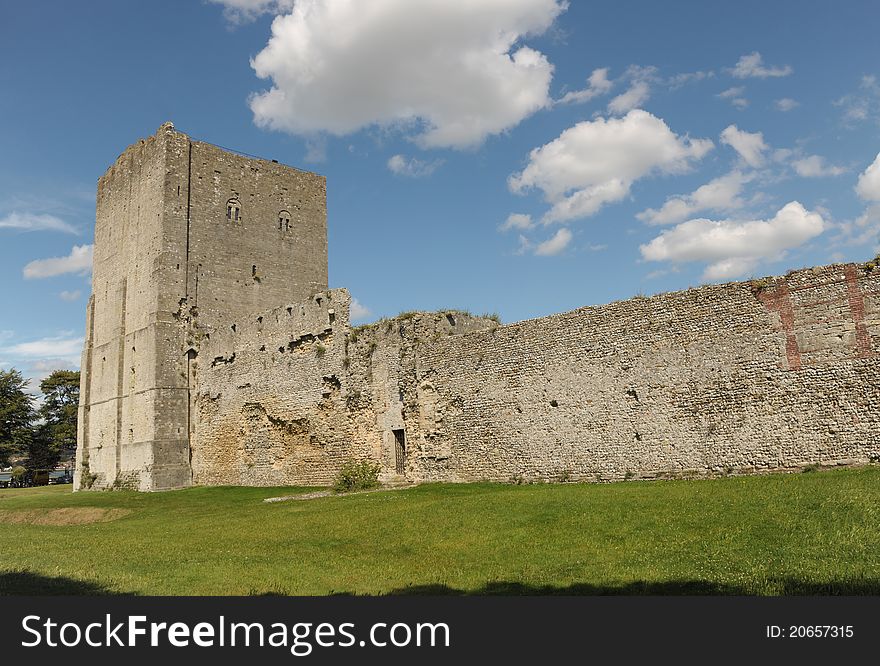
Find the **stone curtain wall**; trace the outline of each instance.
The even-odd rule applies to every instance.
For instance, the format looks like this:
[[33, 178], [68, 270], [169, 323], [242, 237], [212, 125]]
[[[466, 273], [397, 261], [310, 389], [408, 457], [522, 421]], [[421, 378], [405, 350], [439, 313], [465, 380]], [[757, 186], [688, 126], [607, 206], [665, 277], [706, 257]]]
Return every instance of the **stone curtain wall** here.
[[854, 264], [801, 271], [768, 282], [718, 285], [588, 308], [436, 342], [422, 348], [412, 402], [420, 408], [420, 419], [408, 419], [408, 436], [420, 444], [421, 460], [413, 459], [412, 478], [431, 480], [605, 480], [746, 473], [819, 464], [854, 464], [880, 459], [880, 382], [876, 352], [880, 347], [880, 276]]
[[[193, 445], [194, 481], [203, 484], [330, 484], [346, 459], [370, 459], [381, 463], [384, 479], [419, 481], [549, 481], [689, 477], [795, 469], [810, 465], [856, 464], [880, 459], [880, 385], [876, 352], [880, 347], [880, 276], [853, 264], [802, 271], [766, 281], [718, 285], [609, 304], [502, 326], [490, 320], [459, 313], [413, 313], [357, 329], [348, 327], [348, 293], [338, 289], [213, 332], [201, 345], [196, 376], [198, 420]], [[394, 431], [403, 429], [406, 441], [405, 474], [397, 475]]]
[[[866, 280], [872, 274], [853, 264], [800, 271], [780, 280], [770, 280], [760, 285], [759, 298], [775, 316], [773, 326], [785, 336], [786, 368], [795, 370], [808, 366], [857, 358], [871, 358], [880, 348], [880, 331], [878, 327], [878, 291], [877, 280]], [[873, 338], [867, 326], [872, 319]]]

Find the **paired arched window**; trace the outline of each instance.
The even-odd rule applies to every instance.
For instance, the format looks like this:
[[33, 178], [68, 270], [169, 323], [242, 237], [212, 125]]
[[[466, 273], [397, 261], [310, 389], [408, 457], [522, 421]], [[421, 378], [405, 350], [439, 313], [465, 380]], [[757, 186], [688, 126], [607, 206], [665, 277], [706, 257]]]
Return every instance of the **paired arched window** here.
[[234, 198], [227, 201], [226, 214], [227, 220], [237, 222], [241, 220], [241, 204], [239, 200]]
[[[240, 201], [236, 198], [232, 198], [227, 201], [226, 208], [226, 219], [233, 222], [240, 222], [242, 219], [242, 209]], [[285, 209], [279, 212], [277, 218], [277, 223], [279, 231], [288, 232], [292, 230], [292, 224], [291, 215], [289, 211]]]
[[291, 217], [290, 213], [286, 210], [281, 210], [278, 215], [278, 229], [281, 231], [286, 232], [290, 231], [291, 227]]

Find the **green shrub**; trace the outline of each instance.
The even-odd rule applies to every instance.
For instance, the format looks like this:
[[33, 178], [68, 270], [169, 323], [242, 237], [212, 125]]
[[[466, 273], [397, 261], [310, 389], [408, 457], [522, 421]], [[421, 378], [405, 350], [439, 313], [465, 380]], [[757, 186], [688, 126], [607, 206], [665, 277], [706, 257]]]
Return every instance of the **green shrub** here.
[[754, 294], [759, 294], [769, 289], [772, 285], [771, 281], [767, 279], [756, 279], [750, 281], [750, 285], [752, 290]]
[[356, 461], [350, 460], [343, 465], [335, 481], [333, 488], [335, 492], [340, 493], [371, 489], [379, 486], [378, 476], [381, 469], [380, 464], [367, 460]]

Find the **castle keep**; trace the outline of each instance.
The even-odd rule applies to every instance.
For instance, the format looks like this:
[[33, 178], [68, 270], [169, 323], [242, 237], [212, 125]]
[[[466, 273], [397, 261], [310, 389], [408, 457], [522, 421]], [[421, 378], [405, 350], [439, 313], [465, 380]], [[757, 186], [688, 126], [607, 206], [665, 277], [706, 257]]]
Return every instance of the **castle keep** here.
[[148, 490], [186, 486], [192, 482], [190, 443], [195, 429], [193, 406], [201, 335], [245, 316], [287, 302], [299, 302], [327, 288], [326, 199], [324, 178], [271, 162], [246, 158], [185, 136], [167, 123], [153, 136], [128, 148], [98, 182], [92, 297], [88, 303], [86, 340], [83, 354], [77, 461], [80, 482], [104, 487], [122, 485]]
[[195, 141], [166, 124], [153, 136], [128, 148], [99, 181], [93, 280], [83, 355], [76, 488], [130, 487], [149, 491], [198, 484], [329, 484], [347, 459], [369, 459], [381, 463], [383, 479], [418, 481], [549, 481], [704, 476], [880, 461], [880, 267], [852, 264], [807, 269], [760, 281], [716, 285], [608, 304], [506, 325], [460, 312], [414, 313], [353, 329], [349, 323], [349, 296], [344, 289], [327, 290], [326, 191], [323, 177]]

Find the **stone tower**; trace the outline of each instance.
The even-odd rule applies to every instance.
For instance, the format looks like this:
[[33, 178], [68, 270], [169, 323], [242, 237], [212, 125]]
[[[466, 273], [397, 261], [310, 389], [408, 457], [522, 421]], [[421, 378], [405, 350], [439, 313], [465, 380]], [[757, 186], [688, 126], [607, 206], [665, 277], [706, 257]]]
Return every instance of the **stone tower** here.
[[270, 161], [252, 158], [194, 140], [166, 123], [152, 136], [129, 147], [98, 181], [92, 294], [87, 307], [86, 339], [83, 354], [75, 489], [121, 487], [151, 490], [185, 487], [191, 483], [191, 388], [200, 338], [226, 326], [244, 314], [270, 309], [281, 303], [304, 300], [327, 287], [326, 178]]

